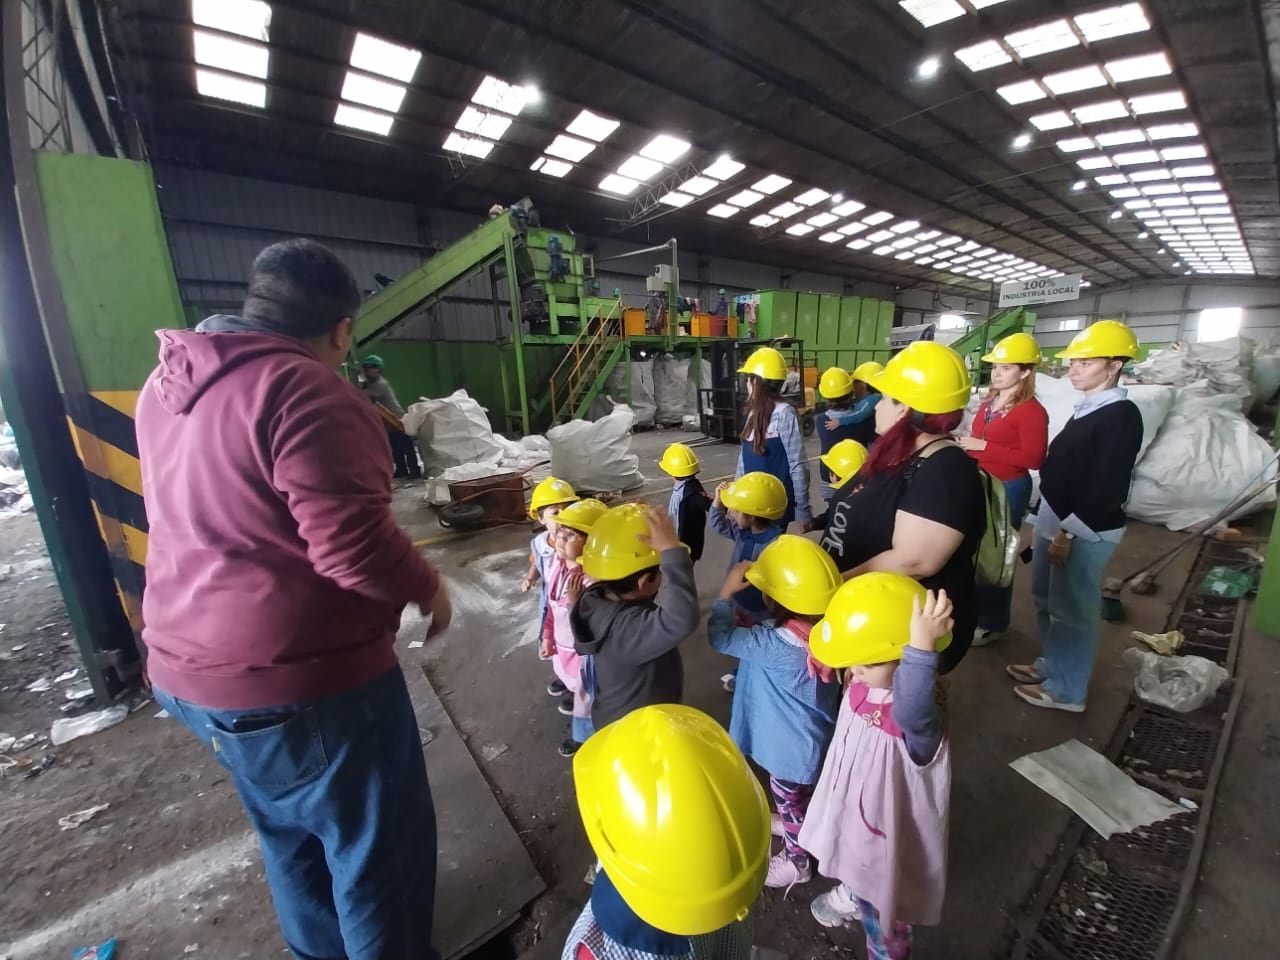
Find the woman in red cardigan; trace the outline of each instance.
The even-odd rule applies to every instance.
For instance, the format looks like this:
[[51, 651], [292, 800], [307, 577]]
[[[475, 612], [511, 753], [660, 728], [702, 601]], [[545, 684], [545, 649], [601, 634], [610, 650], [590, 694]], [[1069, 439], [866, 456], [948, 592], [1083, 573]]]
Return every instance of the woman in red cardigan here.
[[[990, 391], [978, 411], [972, 426], [972, 436], [960, 438], [958, 442], [988, 474], [1004, 482], [1012, 523], [1019, 530], [1028, 508], [1032, 489], [1030, 470], [1038, 470], [1044, 461], [1048, 440], [1048, 413], [1035, 397], [1035, 370], [1041, 359], [1038, 343], [1027, 333], [1015, 333], [1001, 340], [982, 360], [993, 364]], [[972, 646], [984, 646], [996, 640], [1008, 629], [1011, 611], [1011, 588], [979, 586], [977, 591], [978, 619]]]

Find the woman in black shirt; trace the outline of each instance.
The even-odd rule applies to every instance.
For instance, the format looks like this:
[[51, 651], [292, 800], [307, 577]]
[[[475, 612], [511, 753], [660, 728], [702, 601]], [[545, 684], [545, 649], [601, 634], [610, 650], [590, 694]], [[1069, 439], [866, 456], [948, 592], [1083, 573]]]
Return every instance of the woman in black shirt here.
[[874, 413], [878, 439], [861, 471], [835, 495], [827, 515], [822, 544], [847, 578], [875, 570], [910, 575], [931, 590], [945, 589], [954, 605], [953, 643], [940, 655], [940, 670], [946, 673], [958, 663], [970, 645], [976, 623], [976, 604], [974, 559], [985, 523], [985, 502], [975, 462], [948, 436], [960, 423], [970, 392], [970, 377], [960, 356], [939, 343], [920, 341], [897, 354], [869, 384], [883, 395]]

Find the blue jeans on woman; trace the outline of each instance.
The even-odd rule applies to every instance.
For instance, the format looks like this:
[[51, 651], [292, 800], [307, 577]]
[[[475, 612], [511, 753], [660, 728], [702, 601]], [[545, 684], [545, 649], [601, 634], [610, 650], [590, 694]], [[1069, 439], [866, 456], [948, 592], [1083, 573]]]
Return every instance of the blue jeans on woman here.
[[[976, 588], [977, 611], [977, 625], [979, 629], [995, 633], [1002, 633], [1009, 628], [1011, 616], [1012, 587], [980, 586]], [[1029, 506], [1032, 487], [1031, 476], [1026, 475], [1013, 480], [1003, 481], [1011, 521], [1016, 532], [1020, 530]]]
[[1089, 542], [1081, 538], [1074, 539], [1064, 567], [1055, 567], [1050, 562], [1048, 551], [1050, 540], [1036, 534], [1034, 549], [1032, 589], [1043, 653], [1033, 666], [1043, 679], [1043, 686], [1050, 696], [1063, 703], [1084, 705], [1098, 644], [1102, 607], [1102, 587], [1106, 567], [1118, 544], [1106, 541]]
[[214, 710], [183, 701], [155, 688], [156, 701], [201, 739], [230, 774], [259, 840], [266, 873], [284, 938], [297, 960], [400, 960], [435, 957], [431, 941], [436, 872], [436, 823], [417, 723], [401, 669], [397, 666], [364, 687], [323, 699], [253, 710]]

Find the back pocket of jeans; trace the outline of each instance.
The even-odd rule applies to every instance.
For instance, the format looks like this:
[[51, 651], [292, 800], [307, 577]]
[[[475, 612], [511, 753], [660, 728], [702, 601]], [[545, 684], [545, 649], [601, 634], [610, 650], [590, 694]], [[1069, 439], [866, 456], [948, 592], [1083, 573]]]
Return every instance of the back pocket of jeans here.
[[243, 782], [267, 791], [281, 792], [294, 787], [304, 785], [317, 778], [326, 768], [327, 760], [322, 737], [311, 710], [303, 709], [286, 717], [279, 723], [260, 729], [244, 732], [232, 732], [222, 723], [211, 721], [211, 742], [215, 752], [224, 765]]

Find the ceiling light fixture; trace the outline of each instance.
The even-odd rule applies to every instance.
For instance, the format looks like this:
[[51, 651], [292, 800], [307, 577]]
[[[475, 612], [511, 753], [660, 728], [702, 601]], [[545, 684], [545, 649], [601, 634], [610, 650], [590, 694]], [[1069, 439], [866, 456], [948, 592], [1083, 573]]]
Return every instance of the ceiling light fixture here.
[[1113, 221], [1118, 220], [1123, 216], [1122, 211], [1118, 210], [1114, 210], [1110, 215], [1109, 219]]
[[927, 58], [920, 63], [917, 68], [917, 76], [923, 79], [928, 79], [937, 75], [941, 68], [941, 61], [939, 57], [934, 56]]
[[1087, 186], [1087, 181], [1080, 180], [1082, 181], [1076, 181], [1072, 186], [1073, 192], [1079, 192], [1084, 190]]
[[1028, 133], [1023, 133], [1016, 136], [1012, 142], [1014, 149], [1024, 149], [1032, 143], [1032, 136]]
[[1137, 234], [1137, 240], [1144, 240], [1149, 238], [1149, 232], [1144, 230]]

